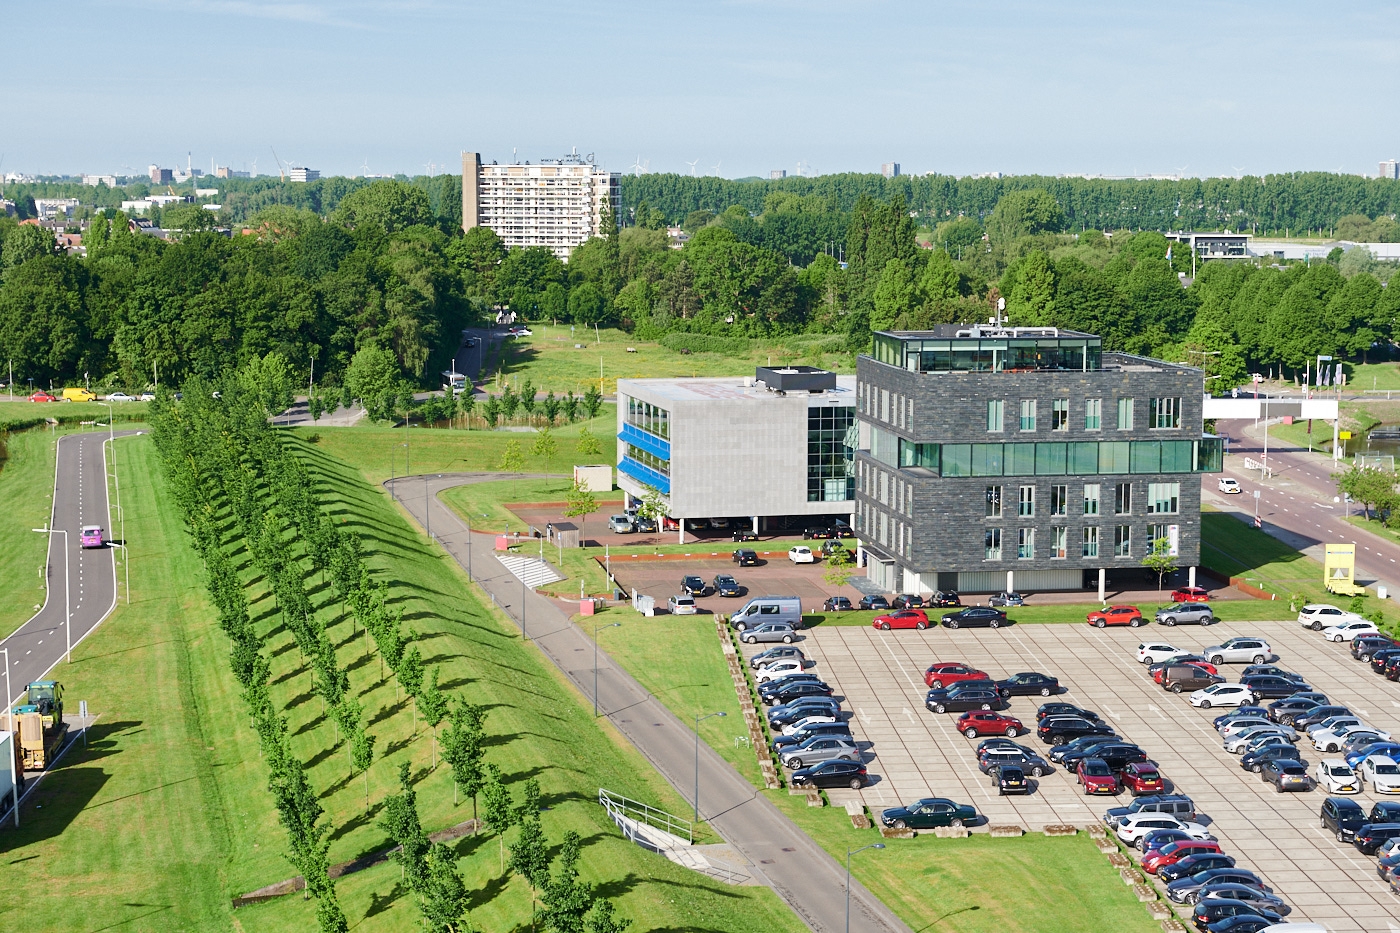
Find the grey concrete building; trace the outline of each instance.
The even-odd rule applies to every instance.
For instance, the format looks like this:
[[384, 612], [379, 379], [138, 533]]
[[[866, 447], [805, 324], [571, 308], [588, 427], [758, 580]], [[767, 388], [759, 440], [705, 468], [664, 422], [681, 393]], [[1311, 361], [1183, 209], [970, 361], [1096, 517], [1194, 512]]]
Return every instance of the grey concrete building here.
[[635, 499], [642, 499], [650, 486], [667, 496], [670, 517], [680, 522], [680, 533], [710, 519], [743, 520], [756, 532], [796, 529], [838, 519], [849, 522], [853, 507], [852, 457], [855, 440], [855, 378], [806, 367], [759, 368], [754, 377], [618, 379], [618, 485]]
[[1192, 583], [1200, 545], [1200, 473], [1221, 470], [1221, 441], [1202, 432], [1203, 373], [1191, 367], [1102, 350], [1100, 337], [1050, 328], [945, 325], [928, 332], [876, 333], [872, 354], [859, 358], [857, 376], [856, 529], [871, 580], [888, 592], [1077, 589], [1097, 583], [1101, 594], [1107, 575], [1137, 573], [1154, 540], [1165, 539], [1179, 566], [1190, 568]]

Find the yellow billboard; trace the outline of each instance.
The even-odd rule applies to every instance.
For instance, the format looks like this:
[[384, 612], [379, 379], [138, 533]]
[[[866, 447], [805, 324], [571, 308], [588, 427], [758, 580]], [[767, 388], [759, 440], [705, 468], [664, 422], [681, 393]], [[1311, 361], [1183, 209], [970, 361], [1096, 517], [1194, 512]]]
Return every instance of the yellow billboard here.
[[1345, 595], [1356, 595], [1364, 593], [1364, 588], [1357, 586], [1354, 581], [1355, 563], [1355, 544], [1327, 543], [1325, 547], [1324, 574], [1324, 586], [1330, 592]]

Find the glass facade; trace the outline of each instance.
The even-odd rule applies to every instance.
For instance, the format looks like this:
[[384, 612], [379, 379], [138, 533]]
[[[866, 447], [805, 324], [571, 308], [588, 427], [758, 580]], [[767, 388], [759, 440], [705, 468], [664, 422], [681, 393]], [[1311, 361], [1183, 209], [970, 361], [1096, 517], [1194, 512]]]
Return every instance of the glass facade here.
[[665, 476], [669, 476], [670, 461], [657, 456], [641, 448], [624, 442], [623, 448], [624, 456], [651, 469]]
[[988, 476], [1155, 474], [1166, 473], [1221, 472], [1224, 442], [1218, 437], [1208, 436], [1197, 440], [1110, 441], [966, 444], [916, 444], [898, 438], [898, 466], [926, 468], [945, 477]]
[[930, 335], [895, 335], [887, 333], [875, 333], [872, 357], [880, 362], [919, 372], [971, 372], [1095, 371], [1102, 368], [1102, 342], [1101, 337], [1089, 335], [1029, 335], [986, 337], [940, 338]]
[[627, 397], [627, 406], [626, 423], [659, 437], [669, 439], [669, 411], [632, 397]]
[[846, 501], [854, 498], [855, 480], [853, 465], [854, 451], [848, 444], [850, 431], [855, 419], [855, 408], [848, 406], [809, 407], [808, 414], [807, 501]]

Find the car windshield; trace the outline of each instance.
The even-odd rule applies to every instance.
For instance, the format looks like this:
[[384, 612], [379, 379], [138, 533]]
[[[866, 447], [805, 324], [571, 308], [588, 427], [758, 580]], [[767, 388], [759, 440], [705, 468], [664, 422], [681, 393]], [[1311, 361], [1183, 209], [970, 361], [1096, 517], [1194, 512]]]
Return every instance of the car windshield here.
[[1111, 776], [1112, 772], [1105, 762], [1091, 762], [1086, 764], [1084, 770], [1086, 775], [1091, 776]]
[[1393, 763], [1379, 763], [1374, 765], [1373, 769], [1374, 773], [1378, 774], [1391, 775], [1400, 774], [1400, 767]]
[[1350, 777], [1354, 775], [1354, 773], [1349, 767], [1341, 766], [1333, 766], [1328, 769], [1327, 773], [1335, 777]]

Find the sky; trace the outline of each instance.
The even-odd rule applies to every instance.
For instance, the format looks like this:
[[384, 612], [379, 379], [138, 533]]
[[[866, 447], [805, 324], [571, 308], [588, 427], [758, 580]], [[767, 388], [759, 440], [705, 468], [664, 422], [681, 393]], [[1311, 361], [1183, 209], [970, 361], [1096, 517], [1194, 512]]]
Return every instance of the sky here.
[[678, 2], [279, 2], [272, 0], [72, 0], [11, 5], [5, 12], [8, 54], [0, 57], [0, 171], [143, 173], [148, 164], [277, 172], [274, 160], [343, 175], [458, 172], [463, 149], [500, 162], [592, 153], [609, 170], [749, 175], [878, 171], [882, 162], [897, 161], [905, 173], [1046, 173], [1231, 175], [1310, 170], [1376, 174], [1379, 160], [1400, 157], [1400, 2], [1076, 3], [697, 0]]

